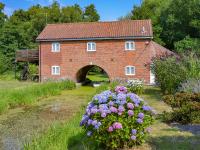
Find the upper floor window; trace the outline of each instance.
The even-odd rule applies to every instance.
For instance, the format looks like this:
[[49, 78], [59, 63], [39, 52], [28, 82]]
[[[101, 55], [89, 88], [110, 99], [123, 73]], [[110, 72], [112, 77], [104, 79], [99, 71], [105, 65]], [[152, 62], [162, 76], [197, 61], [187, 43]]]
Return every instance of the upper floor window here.
[[96, 43], [94, 42], [88, 42], [87, 45], [87, 51], [96, 51]]
[[60, 75], [60, 66], [52, 66], [51, 71], [53, 76], [54, 75]]
[[128, 75], [135, 75], [135, 66], [126, 66], [125, 69], [125, 74]]
[[125, 42], [125, 50], [135, 50], [135, 42], [133, 41], [129, 41]]
[[56, 42], [52, 43], [52, 52], [60, 52], [60, 44], [61, 43]]

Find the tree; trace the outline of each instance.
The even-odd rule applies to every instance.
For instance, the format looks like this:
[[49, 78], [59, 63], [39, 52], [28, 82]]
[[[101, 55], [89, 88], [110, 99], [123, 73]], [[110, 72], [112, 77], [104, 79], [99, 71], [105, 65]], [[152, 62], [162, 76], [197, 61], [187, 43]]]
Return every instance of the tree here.
[[5, 20], [7, 17], [4, 13], [3, 11], [5, 6], [4, 4], [0, 2], [0, 29], [2, 27], [5, 21]]
[[63, 7], [61, 12], [62, 12], [60, 21], [63, 22], [67, 22], [65, 23], [72, 22], [81, 22], [83, 19], [83, 13], [79, 5], [75, 4], [76, 5], [72, 6]]
[[92, 22], [99, 21], [100, 17], [99, 14], [98, 14], [94, 4], [92, 4], [90, 5], [86, 7], [85, 6], [85, 11], [83, 15], [84, 21]]
[[200, 55], [200, 39], [190, 38], [190, 36], [186, 36], [184, 39], [175, 43], [175, 48], [176, 52], [180, 53], [189, 52], [189, 53], [191, 52], [196, 53], [199, 57]]
[[161, 14], [161, 25], [163, 28], [163, 30], [161, 34], [163, 40], [167, 45], [169, 48], [173, 49], [174, 47], [174, 43], [179, 41], [183, 39], [187, 36], [189, 35], [192, 38], [200, 38], [200, 10], [200, 1], [198, 0], [173, 0], [170, 4], [168, 8], [164, 10]]

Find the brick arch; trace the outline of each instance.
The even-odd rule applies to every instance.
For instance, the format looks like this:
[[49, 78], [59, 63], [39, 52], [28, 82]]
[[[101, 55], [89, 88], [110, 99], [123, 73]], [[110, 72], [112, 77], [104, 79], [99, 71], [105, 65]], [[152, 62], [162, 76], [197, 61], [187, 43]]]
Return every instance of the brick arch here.
[[102, 67], [98, 65], [87, 65], [82, 67], [77, 71], [76, 76], [76, 80], [77, 82], [81, 82], [85, 81], [86, 77], [87, 74], [89, 70], [95, 66], [96, 66], [102, 69], [103, 71], [104, 69], [104, 71], [107, 75], [110, 81], [110, 77], [108, 72]]

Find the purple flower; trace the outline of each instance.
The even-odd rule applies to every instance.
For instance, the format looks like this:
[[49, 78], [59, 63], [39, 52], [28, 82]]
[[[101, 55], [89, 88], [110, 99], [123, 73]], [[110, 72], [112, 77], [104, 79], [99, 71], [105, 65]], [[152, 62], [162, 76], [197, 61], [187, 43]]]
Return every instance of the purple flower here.
[[92, 119], [89, 119], [87, 123], [89, 125], [91, 125], [93, 121]]
[[122, 93], [119, 93], [117, 96], [117, 100], [125, 102], [126, 100], [126, 94]]
[[97, 124], [97, 120], [93, 120], [92, 123], [93, 127], [94, 126]]
[[111, 125], [108, 129], [108, 132], [112, 132], [113, 131], [113, 127]]
[[92, 114], [94, 114], [98, 112], [98, 110], [96, 108], [92, 108], [91, 111]]
[[136, 104], [139, 105], [140, 104], [140, 100], [138, 96], [136, 94], [132, 93], [128, 93], [127, 96], [128, 97]]
[[132, 129], [132, 134], [135, 135], [137, 134], [137, 130], [136, 129]]
[[118, 111], [121, 112], [125, 111], [125, 108], [123, 106], [119, 106]]
[[149, 106], [144, 106], [142, 107], [144, 111], [151, 111], [153, 109]]
[[91, 136], [92, 134], [91, 130], [90, 132], [89, 130], [87, 133], [87, 136]]
[[131, 138], [131, 140], [136, 140], [136, 136], [134, 135], [132, 135]]
[[114, 104], [113, 100], [112, 102], [111, 100], [108, 104], [111, 106], [115, 105]]
[[143, 120], [139, 118], [137, 119], [137, 123], [142, 124], [143, 122]]
[[110, 111], [116, 113], [118, 112], [117, 108], [112, 106], [111, 108], [110, 106]]
[[128, 114], [129, 116], [133, 116], [134, 114], [135, 113], [131, 110], [128, 110]]
[[138, 116], [141, 120], [142, 119], [144, 118], [144, 113], [139, 113]]
[[104, 118], [105, 118], [107, 114], [104, 112], [105, 113], [101, 113], [101, 117]]
[[118, 93], [125, 93], [123, 94], [127, 93], [127, 88], [123, 86], [118, 86], [115, 88], [115, 92]]
[[116, 123], [112, 123], [114, 124], [112, 125], [114, 129], [122, 129], [122, 124], [118, 122], [114, 122]]
[[127, 108], [132, 110], [134, 107], [135, 106], [131, 103], [127, 103]]

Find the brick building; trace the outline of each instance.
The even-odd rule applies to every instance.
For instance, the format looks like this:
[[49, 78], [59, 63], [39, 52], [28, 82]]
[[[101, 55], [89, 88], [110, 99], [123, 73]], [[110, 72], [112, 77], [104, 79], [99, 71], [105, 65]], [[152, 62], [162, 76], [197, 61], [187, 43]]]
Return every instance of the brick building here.
[[116, 79], [144, 79], [147, 84], [154, 84], [154, 76], [151, 72], [149, 66], [145, 65], [151, 63], [151, 58], [157, 55], [168, 54], [172, 52], [152, 41], [153, 37], [152, 25], [150, 20], [129, 20], [125, 21], [103, 22], [81, 23], [50, 24], [46, 26], [37, 39], [39, 43], [39, 53], [40, 75], [41, 82], [48, 79], [71, 79], [78, 82], [84, 81], [87, 73], [94, 65], [98, 66], [106, 72], [110, 80]]

